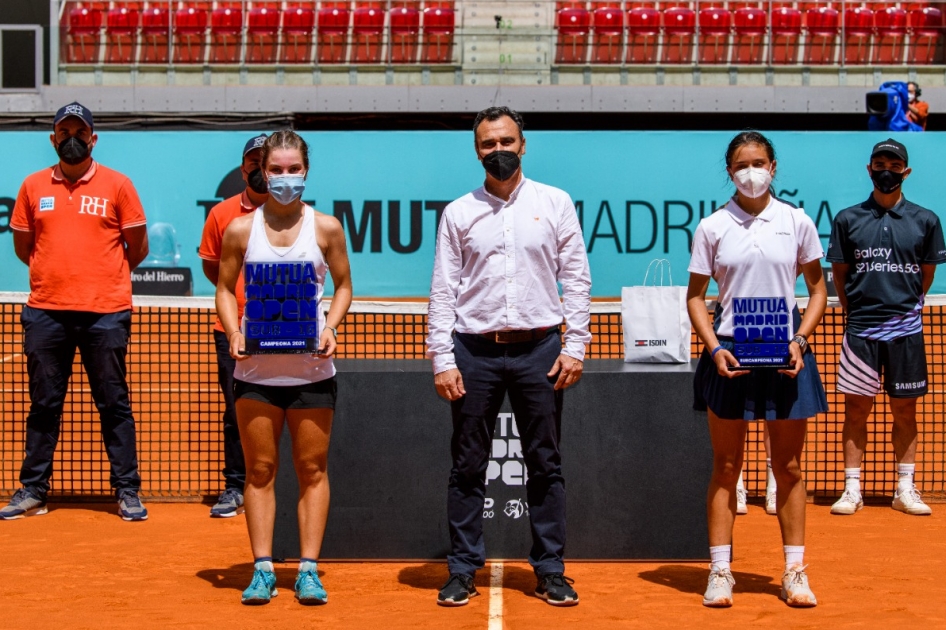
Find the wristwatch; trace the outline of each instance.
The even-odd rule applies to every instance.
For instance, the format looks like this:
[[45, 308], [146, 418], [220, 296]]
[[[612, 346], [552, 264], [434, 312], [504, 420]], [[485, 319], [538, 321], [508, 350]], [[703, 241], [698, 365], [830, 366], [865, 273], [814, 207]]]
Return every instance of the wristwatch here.
[[803, 355], [808, 349], [809, 345], [807, 341], [802, 335], [797, 335], [792, 338], [791, 342], [794, 342], [798, 344], [801, 350]]

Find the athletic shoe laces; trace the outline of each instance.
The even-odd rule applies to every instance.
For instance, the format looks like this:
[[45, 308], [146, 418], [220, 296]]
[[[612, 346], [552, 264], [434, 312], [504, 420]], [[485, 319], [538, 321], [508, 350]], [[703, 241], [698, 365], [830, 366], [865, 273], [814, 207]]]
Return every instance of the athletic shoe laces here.
[[854, 491], [849, 489], [845, 489], [841, 497], [841, 501], [846, 501], [853, 504], [857, 504], [860, 498]]
[[574, 584], [574, 580], [559, 573], [542, 576], [546, 589], [552, 586], [563, 587], [567, 585]]
[[789, 583], [793, 586], [801, 586], [807, 588], [807, 578], [805, 571], [808, 565], [805, 565], [800, 567], [789, 569]]
[[239, 501], [240, 491], [234, 488], [227, 488], [221, 495], [219, 499], [219, 503], [230, 503], [237, 504]]
[[713, 570], [710, 576], [712, 581], [712, 585], [714, 588], [723, 586], [723, 583], [727, 583], [731, 586], [735, 584], [735, 580], [730, 571], [721, 571]]
[[265, 572], [260, 569], [256, 569], [254, 572], [250, 587], [248, 588], [256, 590], [268, 590], [269, 588], [265, 578]]
[[121, 501], [125, 503], [125, 508], [138, 508], [143, 507], [137, 493], [133, 492], [126, 492], [121, 495]]
[[451, 575], [448, 581], [444, 586], [442, 590], [444, 590], [454, 582], [459, 582], [462, 587], [468, 591], [471, 590], [473, 583], [473, 579], [469, 576], [460, 573]]
[[35, 498], [29, 491], [24, 488], [19, 488], [21, 489], [16, 490], [10, 502], [13, 505], [17, 505], [30, 499]]
[[915, 486], [911, 486], [911, 487], [901, 492], [900, 495], [901, 500], [905, 503], [911, 504], [918, 503], [922, 503], [922, 499], [921, 495]]

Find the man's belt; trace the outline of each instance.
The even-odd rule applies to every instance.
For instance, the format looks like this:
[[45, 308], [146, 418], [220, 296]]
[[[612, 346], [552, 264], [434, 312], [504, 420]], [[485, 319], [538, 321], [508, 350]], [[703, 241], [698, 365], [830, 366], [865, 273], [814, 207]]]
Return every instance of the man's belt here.
[[550, 326], [524, 330], [497, 331], [486, 333], [480, 333], [479, 336], [494, 343], [501, 344], [525, 343], [543, 339], [553, 332], [559, 332], [559, 326]]

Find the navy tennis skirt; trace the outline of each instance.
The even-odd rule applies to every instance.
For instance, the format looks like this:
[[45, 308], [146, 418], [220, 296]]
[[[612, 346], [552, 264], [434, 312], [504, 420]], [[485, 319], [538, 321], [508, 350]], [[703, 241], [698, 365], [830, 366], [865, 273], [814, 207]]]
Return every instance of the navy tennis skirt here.
[[[720, 419], [750, 420], [806, 419], [828, 411], [827, 400], [815, 357], [810, 348], [803, 356], [805, 365], [796, 378], [781, 374], [775, 369], [752, 370], [748, 374], [730, 379], [719, 376], [715, 362], [705, 348], [697, 365], [694, 381], [694, 409], [701, 411], [712, 410]], [[720, 339], [720, 345], [732, 352], [733, 344], [732, 340]]]

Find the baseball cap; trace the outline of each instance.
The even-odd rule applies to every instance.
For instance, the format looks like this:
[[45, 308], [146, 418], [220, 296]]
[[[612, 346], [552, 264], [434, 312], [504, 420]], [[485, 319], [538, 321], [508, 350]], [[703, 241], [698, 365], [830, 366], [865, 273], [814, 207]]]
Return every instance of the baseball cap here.
[[260, 135], [250, 139], [245, 145], [243, 152], [244, 156], [251, 151], [255, 149], [261, 148], [267, 138], [267, 134], [260, 134]]
[[871, 155], [872, 158], [881, 153], [887, 153], [892, 154], [903, 160], [905, 164], [908, 163], [908, 153], [906, 147], [902, 144], [891, 138], [888, 138], [887, 140], [877, 143], [873, 148]]
[[58, 124], [67, 117], [76, 117], [82, 120], [90, 129], [94, 129], [92, 112], [82, 105], [77, 102], [72, 102], [58, 110], [54, 118], [54, 126]]

